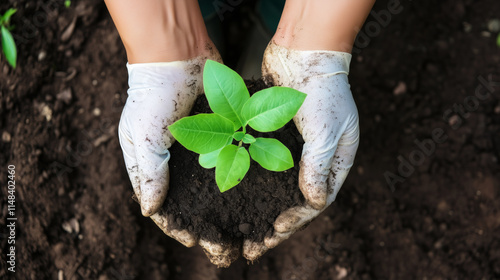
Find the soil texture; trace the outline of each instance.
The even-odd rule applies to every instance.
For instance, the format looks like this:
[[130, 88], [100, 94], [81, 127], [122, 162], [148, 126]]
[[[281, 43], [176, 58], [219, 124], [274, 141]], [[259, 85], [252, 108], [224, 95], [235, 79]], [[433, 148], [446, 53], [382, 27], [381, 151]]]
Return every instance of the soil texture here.
[[[142, 216], [127, 175], [117, 136], [117, 126], [127, 94], [126, 54], [103, 0], [72, 1], [68, 9], [62, 0], [8, 0], [0, 2], [0, 14], [12, 7], [19, 9], [12, 17], [19, 56], [17, 69], [11, 69], [0, 54], [0, 279], [155, 279], [192, 280], [240, 279], [244, 280], [307, 279], [500, 279], [500, 120], [500, 49], [497, 45], [500, 2], [493, 0], [400, 0], [378, 0], [362, 29], [354, 49], [349, 79], [360, 116], [360, 144], [355, 163], [335, 202], [307, 227], [265, 254], [256, 263], [248, 264], [241, 258], [224, 270], [212, 265], [200, 247], [187, 248], [167, 236], [149, 219]], [[234, 55], [224, 60], [233, 68], [251, 23], [248, 19], [255, 1], [223, 1], [233, 9], [225, 9], [223, 25], [234, 34], [227, 41], [240, 44], [226, 48]], [[15, 165], [15, 245], [9, 244], [8, 165]], [[16, 273], [7, 271], [11, 245], [15, 250]]]
[[[294, 168], [281, 172], [274, 172], [264, 169], [256, 162], [251, 160], [250, 170], [238, 185], [221, 194], [215, 182], [215, 169], [206, 169], [199, 165], [198, 160], [199, 155], [184, 148], [177, 141], [171, 149], [172, 158], [170, 162], [171, 183], [168, 195], [162, 209], [161, 214], [168, 217], [169, 227], [173, 229], [187, 229], [196, 236], [215, 243], [228, 243], [242, 245], [243, 239], [262, 242], [266, 234], [272, 234], [273, 224], [277, 216], [286, 209], [303, 204], [304, 198], [298, 187], [298, 172], [303, 140], [292, 121], [282, 128], [272, 133], [259, 133], [249, 128], [247, 132], [256, 137], [265, 137], [278, 139], [289, 148], [294, 159]], [[193, 110], [193, 114], [204, 113], [212, 113], [205, 97], [201, 96], [196, 102]], [[251, 94], [267, 87], [262, 80], [246, 82]]]

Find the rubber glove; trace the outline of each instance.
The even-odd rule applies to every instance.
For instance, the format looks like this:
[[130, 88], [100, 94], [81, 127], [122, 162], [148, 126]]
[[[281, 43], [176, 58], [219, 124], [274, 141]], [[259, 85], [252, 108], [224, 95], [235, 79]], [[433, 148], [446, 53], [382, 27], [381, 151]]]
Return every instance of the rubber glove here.
[[168, 162], [170, 158], [169, 149], [175, 140], [167, 128], [170, 124], [183, 117], [188, 115], [197, 97], [203, 92], [202, 75], [205, 62], [208, 58], [220, 61], [220, 56], [216, 53], [183, 61], [152, 63], [127, 64], [129, 79], [128, 97], [121, 116], [118, 132], [126, 166], [134, 191], [140, 203], [143, 216], [149, 216], [158, 211], [166, 197], [169, 184], [169, 171]]
[[126, 167], [136, 196], [140, 202], [142, 214], [149, 217], [162, 229], [164, 233], [188, 247], [199, 244], [214, 263], [220, 266], [228, 266], [239, 255], [240, 249], [230, 244], [214, 244], [197, 237], [185, 230], [169, 230], [167, 217], [156, 213], [164, 202], [169, 188], [169, 171], [168, 162], [170, 158], [169, 149], [175, 140], [167, 128], [170, 124], [183, 117], [188, 115], [197, 97], [203, 92], [202, 75], [206, 59], [210, 59], [222, 62], [218, 53], [214, 51], [211, 55], [198, 57], [191, 60], [162, 63], [149, 63], [127, 64], [129, 76], [129, 87], [127, 100], [123, 110], [119, 126], [119, 140], [123, 151]]
[[359, 141], [359, 135], [358, 112], [350, 90], [348, 76], [351, 54], [342, 52], [330, 51], [303, 51], [287, 49], [271, 42], [265, 51], [262, 68], [263, 76], [267, 83], [272, 85], [291, 87], [307, 94], [305, 101], [293, 120], [305, 143], [303, 147], [299, 173], [299, 187], [306, 200], [305, 205], [288, 209], [279, 215], [274, 224], [274, 235], [265, 238], [264, 244], [247, 241], [243, 244], [243, 256], [250, 260], [254, 260], [261, 256], [265, 251], [276, 246], [296, 231], [315, 218], [334, 201], [337, 194], [345, 180], [353, 163]]

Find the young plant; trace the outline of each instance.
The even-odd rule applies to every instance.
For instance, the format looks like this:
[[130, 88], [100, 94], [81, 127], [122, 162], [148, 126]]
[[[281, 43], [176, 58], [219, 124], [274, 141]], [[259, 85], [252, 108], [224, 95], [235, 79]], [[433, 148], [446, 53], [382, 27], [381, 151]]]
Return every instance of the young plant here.
[[[224, 65], [207, 59], [203, 75], [204, 90], [210, 107], [214, 113], [208, 114], [200, 114], [183, 118], [169, 126], [169, 130], [177, 141], [189, 150], [200, 154], [199, 161], [200, 165], [206, 168], [215, 168], [215, 174], [216, 182], [221, 192], [226, 191], [239, 184], [249, 169], [250, 165], [250, 156], [263, 167], [272, 171], [284, 171], [294, 166], [293, 159], [288, 148], [277, 139], [269, 138], [257, 138], [247, 133], [247, 125], [259, 132], [269, 132], [277, 130], [290, 121], [297, 112], [306, 98], [306, 94], [290, 88], [282, 87], [273, 87], [257, 92], [251, 97], [242, 78], [235, 72]], [[249, 144], [248, 152], [241, 144]], [[237, 141], [236, 145], [232, 144], [233, 140]]]
[[14, 68], [16, 68], [17, 50], [15, 42], [11, 33], [10, 32], [14, 27], [10, 25], [10, 19], [13, 14], [18, 10], [11, 8], [5, 12], [0, 18], [0, 29], [2, 49], [8, 63]]

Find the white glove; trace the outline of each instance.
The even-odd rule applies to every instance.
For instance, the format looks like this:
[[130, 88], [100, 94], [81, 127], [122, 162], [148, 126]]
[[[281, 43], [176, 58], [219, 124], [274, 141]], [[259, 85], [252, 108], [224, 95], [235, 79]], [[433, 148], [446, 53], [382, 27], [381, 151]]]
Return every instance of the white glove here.
[[301, 108], [293, 119], [305, 142], [303, 148], [299, 174], [299, 186], [306, 200], [305, 205], [292, 208], [280, 214], [274, 224], [274, 234], [270, 237], [266, 237], [263, 244], [245, 241], [242, 254], [249, 260], [254, 260], [259, 257], [268, 249], [274, 247], [317, 216], [332, 203], [346, 178], [354, 160], [359, 141], [359, 129], [357, 109], [350, 90], [348, 76], [351, 54], [342, 52], [330, 51], [304, 51], [292, 50], [270, 43], [265, 52], [262, 68], [263, 77], [273, 85], [290, 87], [308, 94]]
[[187, 247], [191, 247], [199, 243], [204, 249], [210, 259], [219, 266], [228, 266], [239, 254], [239, 248], [229, 244], [214, 244], [204, 240], [200, 240], [186, 230], [170, 230], [168, 226], [167, 217], [156, 213], [165, 200], [169, 186], [169, 171], [168, 162], [170, 158], [169, 149], [175, 140], [167, 128], [170, 124], [183, 117], [188, 115], [196, 99], [203, 91], [202, 80], [205, 61], [210, 59], [222, 62], [218, 53], [214, 51], [211, 55], [188, 60], [164, 63], [151, 63], [127, 64], [129, 75], [129, 83], [128, 98], [123, 110], [119, 126], [119, 139], [123, 152], [126, 166], [135, 193], [140, 203], [143, 216], [149, 216], [167, 234]]
[[[135, 193], [140, 203], [143, 216], [149, 216], [158, 211], [164, 201], [167, 194], [169, 183], [169, 171], [168, 162], [170, 158], [170, 154], [168, 150], [175, 140], [166, 127], [182, 117], [188, 115], [196, 99], [203, 92], [202, 79], [203, 69], [207, 56], [201, 56], [190, 60], [161, 63], [149, 63], [127, 64], [129, 80], [128, 98], [122, 113], [119, 126], [119, 139], [128, 173]], [[220, 59], [217, 54], [216, 59]]]

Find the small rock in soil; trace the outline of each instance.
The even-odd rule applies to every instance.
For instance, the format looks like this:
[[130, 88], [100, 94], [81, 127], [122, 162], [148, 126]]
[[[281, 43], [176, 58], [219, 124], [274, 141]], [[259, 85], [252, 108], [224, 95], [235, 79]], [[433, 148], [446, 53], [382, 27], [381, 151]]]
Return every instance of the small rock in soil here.
[[342, 279], [346, 277], [348, 273], [347, 269], [343, 267], [337, 265], [336, 264], [335, 269], [337, 272], [337, 277], [338, 279]]
[[500, 30], [500, 19], [492, 19], [488, 21], [487, 26], [489, 31], [495, 33], [499, 32]]
[[491, 33], [488, 31], [483, 31], [481, 32], [481, 36], [482, 36], [486, 38], [490, 38], [491, 37]]
[[472, 25], [470, 23], [464, 22], [463, 24], [464, 32], [469, 33], [472, 29]]
[[74, 31], [76, 25], [77, 17], [75, 16], [72, 21], [65, 30], [61, 36], [61, 41], [65, 42], [66, 41], [70, 38]]
[[38, 57], [38, 61], [42, 61], [46, 58], [47, 54], [47, 52], [43, 50], [39, 52]]
[[93, 113], [94, 116], [100, 116], [101, 112], [102, 111], [98, 108], [94, 108], [92, 113]]
[[58, 100], [62, 100], [64, 103], [69, 104], [71, 102], [72, 96], [71, 88], [67, 88], [57, 94], [56, 97]]
[[41, 116], [46, 117], [44, 118], [48, 121], [50, 121], [52, 117], [52, 109], [46, 104], [42, 102], [43, 103], [35, 103], [35, 106], [38, 110]]
[[11, 136], [9, 132], [5, 131], [3, 131], [2, 136], [2, 141], [6, 143], [9, 143], [11, 140]]
[[448, 119], [450, 120], [448, 121], [450, 126], [453, 126], [458, 123], [459, 119], [458, 115], [454, 115]]
[[495, 115], [496, 114], [500, 114], [500, 104], [498, 105], [494, 108]]
[[395, 88], [394, 87], [393, 94], [397, 96], [406, 93], [407, 89], [407, 86], [405, 82], [402, 81], [401, 80]]
[[68, 221], [63, 223], [62, 226], [62, 227], [65, 231], [69, 233], [73, 233], [78, 234], [80, 230], [79, 224], [76, 218], [73, 218]]
[[253, 228], [251, 224], [247, 223], [243, 223], [238, 226], [239, 231], [246, 235], [250, 234], [252, 230], [252, 228]]

